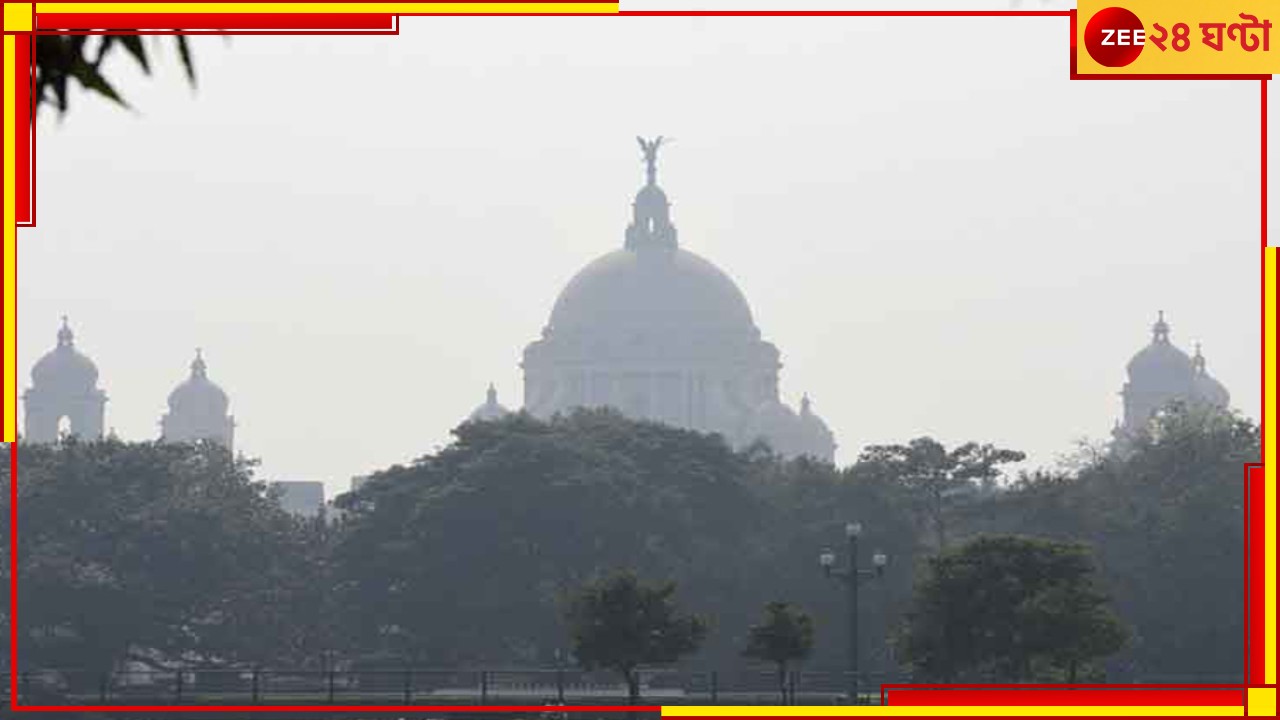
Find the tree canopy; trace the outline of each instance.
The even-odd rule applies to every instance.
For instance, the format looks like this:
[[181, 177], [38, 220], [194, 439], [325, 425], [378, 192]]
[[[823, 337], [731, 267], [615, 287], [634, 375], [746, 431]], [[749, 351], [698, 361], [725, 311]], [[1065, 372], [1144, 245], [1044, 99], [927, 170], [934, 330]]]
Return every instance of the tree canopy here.
[[1025, 453], [974, 442], [966, 443], [950, 450], [932, 438], [922, 437], [903, 445], [889, 445], [871, 446], [865, 449], [859, 459], [859, 464], [869, 471], [879, 473], [902, 486], [913, 509], [932, 532], [934, 547], [944, 551], [948, 543], [948, 529], [952, 507], [977, 490], [990, 488], [1000, 473], [1001, 465], [1025, 460]]
[[1088, 549], [1080, 545], [1008, 536], [980, 537], [929, 560], [927, 573], [919, 583], [902, 642], [904, 657], [925, 679], [940, 681], [1076, 681], [1079, 667], [1120, 650], [1127, 632], [1106, 606], [1107, 597], [1095, 588], [1094, 566]]
[[[18, 447], [19, 486], [18, 598], [21, 658], [32, 667], [74, 668], [96, 683], [100, 673], [118, 669], [124, 660], [152, 664], [164, 658], [223, 665], [245, 662], [296, 661], [303, 644], [295, 604], [311, 579], [306, 570], [305, 532], [251, 477], [251, 466], [215, 444], [124, 443], [113, 440], [85, 443], [72, 438], [56, 446], [23, 444]], [[10, 477], [8, 464], [0, 473], [0, 512], [7, 526]]]
[[697, 616], [680, 614], [674, 602], [675, 583], [645, 584], [630, 571], [620, 571], [589, 583], [570, 596], [565, 613], [575, 658], [587, 670], [602, 668], [619, 672], [627, 683], [630, 700], [634, 703], [640, 695], [638, 669], [645, 665], [669, 664], [696, 650], [708, 631], [706, 621]]
[[1096, 455], [1073, 473], [1045, 472], [1027, 475], [1006, 492], [991, 497], [973, 519], [973, 532], [1008, 533], [1087, 543], [1095, 552], [1100, 579], [1114, 597], [1114, 608], [1132, 629], [1130, 643], [1107, 664], [1111, 675], [1138, 680], [1228, 682], [1241, 679], [1244, 630], [1242, 608], [1244, 601], [1244, 465], [1260, 461], [1260, 429], [1247, 419], [1202, 408], [1174, 406], [1157, 417], [1149, 432], [1134, 438], [1124, 452]]
[[746, 657], [767, 661], [776, 664], [780, 695], [785, 704], [787, 697], [787, 676], [789, 665], [808, 657], [812, 650], [814, 639], [814, 624], [811, 616], [786, 602], [774, 600], [765, 606], [765, 617], [762, 623], [750, 627], [748, 643], [743, 653]]
[[672, 579], [704, 609], [731, 604], [749, 580], [740, 571], [760, 549], [764, 508], [741, 480], [748, 466], [718, 438], [650, 423], [634, 423], [611, 411], [584, 411], [545, 423], [519, 415], [497, 422], [463, 424], [456, 432], [456, 442], [439, 453], [374, 476], [360, 491], [340, 501], [348, 513], [336, 560], [344, 570], [345, 605], [370, 621], [361, 631], [365, 644], [417, 663], [548, 662], [565, 640], [557, 603], [564, 593], [613, 568], [627, 567], [644, 576]]
[[[891, 556], [889, 572], [860, 602], [864, 670], [869, 678], [903, 679], [904, 638], [896, 634], [919, 583], [931, 576], [938, 538], [912, 479], [926, 474], [904, 460], [913, 446], [932, 458], [975, 458], [970, 469], [941, 475], [964, 491], [945, 499], [947, 557], [977, 536], [1014, 536], [1090, 547], [1088, 587], [1106, 588], [1111, 608], [1131, 634], [1123, 648], [1102, 660], [1104, 643], [1033, 655], [1032, 676], [1106, 673], [1107, 680], [1228, 682], [1241, 676], [1243, 588], [1243, 464], [1258, 460], [1258, 428], [1242, 418], [1173, 408], [1121, 453], [1101, 452], [1072, 468], [1026, 473], [1010, 483], [992, 481], [1008, 453], [976, 441], [950, 450], [928, 437], [903, 442], [904, 451], [871, 450], [849, 467], [731, 450], [720, 437], [627, 419], [611, 411], [582, 411], [545, 422], [517, 414], [498, 421], [463, 424], [448, 447], [376, 473], [361, 490], [339, 497], [339, 521], [302, 522], [282, 513], [248, 463], [212, 445], [70, 441], [54, 446], [19, 444], [20, 601], [24, 663], [100, 671], [133, 656], [154, 662], [177, 657], [198, 665], [318, 668], [322, 662], [450, 667], [549, 667], [571, 642], [562, 599], [620, 567], [677, 588], [687, 612], [708, 621], [697, 651], [677, 662], [684, 669], [750, 670], [742, 650], [759, 641], [760, 608], [775, 600], [805, 609], [815, 628], [806, 670], [843, 670], [846, 658], [842, 628], [846, 598], [825, 580], [816, 560], [819, 550], [840, 538], [845, 522], [863, 522], [862, 546]], [[1005, 607], [1023, 619], [1087, 617], [1092, 595], [1048, 588], [1027, 606]], [[1026, 664], [1005, 662], [970, 671], [1008, 678], [1027, 676]], [[917, 654], [906, 670], [925, 674], [929, 665]], [[0, 502], [8, 502], [7, 467]]]

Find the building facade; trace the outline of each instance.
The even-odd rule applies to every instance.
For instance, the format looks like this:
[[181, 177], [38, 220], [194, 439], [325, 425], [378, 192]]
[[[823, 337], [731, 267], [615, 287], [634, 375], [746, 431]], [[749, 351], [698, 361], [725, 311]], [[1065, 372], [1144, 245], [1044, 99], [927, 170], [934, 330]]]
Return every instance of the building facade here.
[[315, 481], [275, 481], [270, 484], [272, 494], [276, 497], [281, 506], [286, 512], [300, 517], [313, 518], [319, 517], [326, 510], [325, 487], [323, 482]]

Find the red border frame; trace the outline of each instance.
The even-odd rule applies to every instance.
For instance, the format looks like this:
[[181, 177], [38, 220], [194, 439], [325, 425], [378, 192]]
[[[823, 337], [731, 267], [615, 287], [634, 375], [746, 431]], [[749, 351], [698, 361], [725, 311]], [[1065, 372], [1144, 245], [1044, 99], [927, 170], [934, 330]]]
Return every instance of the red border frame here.
[[977, 685], [971, 686], [953, 685], [928, 687], [913, 686], [900, 688], [889, 686], [882, 690], [883, 704], [889, 704], [889, 698], [896, 698], [895, 705], [936, 706], [1240, 706], [1245, 704], [1246, 688], [1239, 686], [1191, 686], [1185, 687], [1161, 686], [1069, 685], [1025, 685], [1019, 686]]
[[54, 15], [36, 15], [34, 27], [37, 33], [82, 34], [97, 34], [126, 32], [140, 34], [176, 34], [178, 30], [166, 30], [170, 28], [182, 28], [181, 34], [194, 34], [198, 32], [224, 33], [231, 32], [238, 34], [265, 32], [276, 34], [282, 31], [323, 31], [327, 34], [398, 34], [397, 16], [386, 14], [313, 14], [303, 15], [283, 13], [238, 14], [196, 13], [186, 14], [128, 13], [110, 14], [62, 13]]
[[[1263, 626], [1265, 609], [1263, 601], [1265, 483], [1261, 464], [1245, 465], [1246, 503], [1246, 575], [1244, 683], [1237, 685], [1107, 685], [1085, 684], [1031, 685], [956, 685], [888, 684], [881, 686], [882, 703], [897, 697], [896, 705], [1127, 705], [1131, 706], [1242, 705], [1247, 709], [1246, 688], [1264, 686]], [[34, 39], [34, 35], [49, 33], [99, 34], [143, 27], [183, 27], [137, 34], [398, 34], [398, 15], [361, 14], [67, 14], [52, 22], [35, 15], [33, 3], [33, 32], [9, 33]], [[1270, 75], [1089, 75], [1076, 72], [1076, 11], [943, 11], [906, 10], [900, 11], [645, 11], [617, 13], [638, 16], [763, 16], [1024, 17], [1070, 17], [1070, 80], [1244, 80], [1261, 81], [1261, 243], [1264, 263], [1267, 243], [1267, 85]], [[304, 712], [501, 712], [506, 711], [547, 712], [547, 706], [501, 705], [434, 706], [428, 705], [236, 705], [224, 706], [140, 705], [18, 706], [18, 672], [10, 676], [10, 708], [17, 712], [89, 712], [118, 711], [194, 713], [223, 712], [285, 713]], [[16, 152], [18, 225], [35, 226], [35, 132], [29, 113], [33, 112], [34, 52], [19, 37], [16, 70], [26, 65], [27, 81], [16, 75], [19, 123], [26, 121], [31, 132], [19, 132]], [[11, 492], [10, 560], [17, 560], [17, 446], [10, 448]], [[656, 705], [557, 706], [556, 712], [660, 712]], [[17, 582], [10, 582], [10, 666], [17, 669]], [[546, 13], [501, 13], [507, 16], [542, 15]], [[11, 77], [0, 67], [1, 83]], [[486, 15], [491, 13], [447, 13], [451, 15]], [[1262, 388], [1265, 397], [1267, 386], [1264, 367]]]

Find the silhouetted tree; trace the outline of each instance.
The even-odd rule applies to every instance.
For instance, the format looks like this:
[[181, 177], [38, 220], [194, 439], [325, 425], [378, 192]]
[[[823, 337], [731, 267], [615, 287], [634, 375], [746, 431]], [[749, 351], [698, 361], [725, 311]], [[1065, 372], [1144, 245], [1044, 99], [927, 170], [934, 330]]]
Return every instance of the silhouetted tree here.
[[[748, 631], [779, 586], [820, 625], [842, 623], [845, 599], [821, 576], [817, 551], [840, 537], [845, 521], [863, 521], [865, 547], [885, 550], [898, 568], [861, 601], [866, 670], [879, 673], [896, 667], [887, 642], [913, 596], [913, 568], [928, 569], [920, 536], [935, 534], [923, 494], [904, 452], [876, 450], [849, 468], [732, 450], [721, 438], [596, 410], [541, 421], [522, 415], [461, 426], [449, 447], [376, 474], [362, 490], [340, 498], [344, 520], [331, 526], [285, 516], [253, 478], [252, 467], [214, 446], [72, 441], [56, 446], [20, 444], [22, 656], [31, 666], [109, 668], [122, 657], [192, 657], [212, 667], [266, 661], [281, 667], [313, 668], [332, 655], [381, 667], [547, 664], [565, 639], [560, 599], [615, 566], [675, 582], [689, 611], [717, 622], [692, 659], [705, 668], [732, 670], [752, 640]], [[1133, 638], [1106, 662], [1108, 677], [1142, 680], [1239, 677], [1243, 630], [1243, 463], [1258, 461], [1258, 427], [1245, 419], [1199, 408], [1171, 408], [1121, 453], [1100, 452], [1069, 470], [1028, 472], [1010, 487], [988, 482], [998, 461], [960, 483], [955, 473], [936, 482], [960, 489], [942, 500], [947, 541], [984, 534], [1019, 535], [1090, 545], [1096, 552], [1098, 584], [1106, 587]], [[1088, 618], [1089, 596], [1050, 588], [1022, 606], [1023, 621], [1048, 618], [1080, 643], [1049, 642], [1032, 664], [1032, 677], [1091, 677], [1109, 640], [1060, 622], [1062, 617]], [[845, 661], [841, 638], [814, 637], [809, 666], [836, 669]], [[0, 537], [7, 537], [8, 467], [0, 471]], [[1016, 675], [995, 665], [962, 670], [970, 675]], [[1009, 571], [990, 578], [981, 592], [999, 592]], [[970, 455], [1001, 456], [972, 442]], [[0, 553], [0, 574], [8, 581], [7, 553]], [[0, 621], [8, 610], [0, 593]]]
[[[236, 459], [218, 444], [125, 443], [115, 440], [84, 442], [71, 438], [57, 445], [20, 444], [17, 449], [22, 481], [19, 485], [18, 590], [22, 656], [27, 667], [77, 668], [86, 672], [79, 680], [97, 683], [99, 673], [112, 671], [124, 660], [153, 663], [180, 658], [221, 665], [243, 662], [297, 661], [289, 651], [297, 646], [296, 605], [302, 589], [315, 584], [304, 573], [302, 539], [295, 519], [285, 513], [252, 476], [251, 463]], [[8, 518], [11, 480], [8, 463], [0, 471], [0, 515]]]
[[[564, 639], [558, 602], [562, 594], [615, 567], [632, 567], [643, 576], [672, 578], [700, 610], [714, 611], [721, 623], [746, 628], [757, 593], [768, 592], [754, 573], [766, 563], [765, 507], [743, 480], [747, 466], [719, 437], [628, 419], [615, 412], [591, 410], [543, 421], [519, 414], [496, 422], [467, 423], [456, 430], [456, 443], [410, 464], [376, 474], [361, 491], [339, 499], [349, 514], [335, 557], [350, 623], [360, 623], [363, 651], [392, 654], [407, 662], [436, 664], [547, 663]], [[726, 655], [737, 656], [742, 643], [725, 637]]]
[[1244, 588], [1244, 464], [1260, 461], [1260, 431], [1256, 424], [1240, 416], [1199, 406], [1172, 406], [1159, 414], [1150, 430], [1130, 440], [1123, 451], [1098, 455], [1072, 473], [1041, 472], [1024, 475], [1012, 488], [985, 501], [971, 531], [994, 533], [1012, 533], [1088, 543], [1096, 552], [1100, 579], [1114, 596], [1114, 609], [1132, 628], [1131, 642], [1107, 664], [1110, 673], [1133, 680], [1172, 681], [1193, 676], [1203, 682], [1229, 682], [1241, 676]]
[[774, 663], [776, 667], [781, 701], [785, 704], [788, 700], [787, 679], [789, 664], [807, 658], [812, 650], [814, 639], [814, 627], [812, 618], [806, 613], [785, 602], [775, 601], [766, 605], [764, 622], [750, 628], [748, 644], [744, 651], [744, 656]]
[[933, 534], [935, 547], [940, 550], [947, 548], [950, 508], [972, 491], [990, 487], [1001, 471], [1001, 465], [1025, 460], [1025, 453], [999, 448], [989, 444], [967, 443], [948, 451], [941, 443], [924, 436], [904, 445], [868, 446], [857, 461], [869, 471], [875, 471], [901, 484], [910, 493], [914, 507], [924, 519]]
[[680, 615], [674, 603], [675, 583], [642, 584], [632, 572], [620, 571], [588, 584], [569, 598], [565, 613], [575, 656], [584, 669], [610, 669], [622, 675], [628, 687], [629, 701], [634, 705], [640, 694], [638, 670], [642, 665], [671, 663], [695, 651], [706, 635], [707, 623], [696, 615]]
[[[60, 115], [68, 110], [67, 86], [73, 79], [84, 89], [128, 108], [127, 103], [102, 71], [102, 63], [114, 54], [115, 49], [122, 49], [149, 75], [151, 71], [151, 59], [146, 49], [145, 36], [121, 34], [99, 35], [35, 35], [35, 98], [37, 111], [42, 106], [52, 104]], [[177, 51], [188, 82], [195, 86], [195, 70], [187, 37], [179, 34], [173, 36]]]

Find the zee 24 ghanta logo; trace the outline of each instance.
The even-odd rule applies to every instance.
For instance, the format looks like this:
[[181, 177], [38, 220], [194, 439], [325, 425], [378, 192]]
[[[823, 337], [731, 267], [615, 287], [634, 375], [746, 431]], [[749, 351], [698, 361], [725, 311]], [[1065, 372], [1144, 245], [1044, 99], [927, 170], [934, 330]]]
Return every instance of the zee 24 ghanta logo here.
[[[1136, 60], [1149, 43], [1161, 52], [1186, 52], [1193, 47], [1192, 26], [1184, 22], [1170, 23], [1168, 27], [1158, 22], [1153, 22], [1148, 30], [1136, 14], [1122, 7], [1109, 7], [1095, 13], [1088, 21], [1084, 34], [1084, 43], [1091, 58], [1100, 65], [1115, 68], [1127, 66]], [[1199, 45], [1220, 53], [1227, 47], [1227, 43], [1238, 43], [1243, 52], [1270, 51], [1269, 35], [1272, 24], [1270, 19], [1259, 20], [1257, 16], [1241, 12], [1233, 21], [1195, 23], [1200, 32]]]

